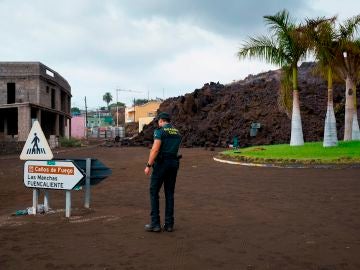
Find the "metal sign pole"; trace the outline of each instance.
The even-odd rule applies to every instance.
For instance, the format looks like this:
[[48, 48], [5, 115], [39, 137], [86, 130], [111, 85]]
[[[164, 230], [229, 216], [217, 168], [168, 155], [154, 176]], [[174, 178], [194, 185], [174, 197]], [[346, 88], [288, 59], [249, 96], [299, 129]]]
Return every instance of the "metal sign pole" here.
[[67, 218], [69, 218], [71, 214], [71, 192], [72, 191], [68, 190], [66, 192], [66, 212], [65, 210], [66, 214], [65, 212]]
[[36, 215], [37, 212], [38, 202], [39, 189], [33, 189], [33, 203], [32, 214], [35, 215]]
[[50, 207], [49, 193], [46, 189], [44, 192], [44, 209], [45, 213], [49, 211]]
[[86, 175], [85, 192], [85, 200], [84, 207], [86, 208], [90, 208], [90, 186], [91, 168], [91, 158], [87, 158], [86, 161]]

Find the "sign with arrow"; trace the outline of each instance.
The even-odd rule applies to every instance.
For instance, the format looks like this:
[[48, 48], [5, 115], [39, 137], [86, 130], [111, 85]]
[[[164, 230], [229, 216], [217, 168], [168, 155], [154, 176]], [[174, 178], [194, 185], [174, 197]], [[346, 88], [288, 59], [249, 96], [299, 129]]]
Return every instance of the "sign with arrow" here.
[[31, 160], [25, 162], [24, 169], [24, 183], [26, 187], [38, 189], [51, 189], [70, 190], [74, 188], [85, 176], [82, 170], [77, 167], [72, 161], [58, 161], [54, 160], [48, 161], [29, 161]]
[[44, 134], [38, 121], [35, 121], [33, 124], [21, 154], [20, 157], [21, 160], [50, 160], [53, 158], [53, 154], [49, 146]]

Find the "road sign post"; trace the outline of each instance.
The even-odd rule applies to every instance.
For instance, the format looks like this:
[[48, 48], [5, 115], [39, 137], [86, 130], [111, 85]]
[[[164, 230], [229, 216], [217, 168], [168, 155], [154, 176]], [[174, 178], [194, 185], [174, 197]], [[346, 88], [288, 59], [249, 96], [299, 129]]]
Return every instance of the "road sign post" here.
[[86, 161], [86, 175], [85, 192], [85, 200], [84, 207], [86, 208], [90, 208], [90, 197], [91, 195], [90, 191], [90, 187], [91, 169], [91, 158], [87, 158]]
[[71, 213], [71, 192], [72, 191], [68, 190], [66, 192], [66, 204], [65, 215], [68, 219], [70, 217]]
[[34, 216], [37, 212], [38, 205], [39, 189], [34, 188], [33, 191], [33, 202], [32, 213]]
[[46, 189], [44, 192], [44, 211], [47, 212], [49, 211], [50, 207], [50, 202], [49, 193]]

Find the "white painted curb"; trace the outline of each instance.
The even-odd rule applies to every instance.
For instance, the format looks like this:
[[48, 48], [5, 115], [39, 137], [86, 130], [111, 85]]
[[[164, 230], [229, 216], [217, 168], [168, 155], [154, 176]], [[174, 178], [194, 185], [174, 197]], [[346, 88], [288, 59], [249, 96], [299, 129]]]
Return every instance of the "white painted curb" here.
[[287, 165], [282, 166], [273, 164], [267, 164], [249, 163], [241, 162], [225, 160], [214, 157], [213, 156], [213, 160], [218, 162], [223, 163], [235, 165], [247, 166], [252, 167], [264, 167], [281, 168], [307, 168], [305, 167], [300, 165], [298, 166], [285, 166]]
[[355, 168], [360, 168], [360, 164], [340, 164], [336, 165], [328, 164], [311, 164], [307, 165], [297, 164], [285, 164], [281, 165], [275, 164], [268, 164], [250, 163], [234, 161], [225, 160], [214, 157], [213, 158], [214, 161], [233, 165], [237, 165], [253, 167], [257, 167], [276, 168], [288, 168], [305, 169], [309, 168], [318, 169], [334, 169]]

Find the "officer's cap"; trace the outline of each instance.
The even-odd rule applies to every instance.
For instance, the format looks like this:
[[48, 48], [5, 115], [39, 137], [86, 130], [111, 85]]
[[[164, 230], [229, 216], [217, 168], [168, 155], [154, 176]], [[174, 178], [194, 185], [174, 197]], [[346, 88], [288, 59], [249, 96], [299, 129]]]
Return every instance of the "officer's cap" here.
[[162, 119], [168, 121], [172, 120], [171, 119], [169, 114], [165, 112], [160, 112], [156, 118], [154, 119], [158, 120]]

